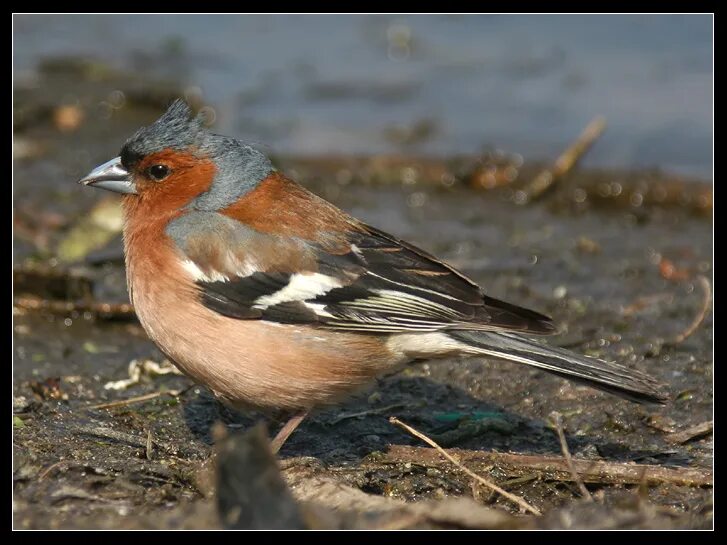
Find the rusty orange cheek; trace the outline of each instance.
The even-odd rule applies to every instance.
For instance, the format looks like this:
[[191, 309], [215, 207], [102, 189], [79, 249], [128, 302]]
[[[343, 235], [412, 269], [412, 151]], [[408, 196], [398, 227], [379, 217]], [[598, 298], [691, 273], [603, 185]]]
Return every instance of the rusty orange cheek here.
[[[148, 203], [156, 208], [175, 209], [185, 205], [202, 193], [209, 190], [217, 168], [210, 160], [198, 157], [190, 153], [186, 153], [170, 150], [165, 150], [145, 158], [137, 167], [137, 188], [139, 192]], [[148, 179], [145, 174], [148, 168], [156, 164], [162, 164], [168, 167], [171, 172], [165, 179], [158, 181]]]

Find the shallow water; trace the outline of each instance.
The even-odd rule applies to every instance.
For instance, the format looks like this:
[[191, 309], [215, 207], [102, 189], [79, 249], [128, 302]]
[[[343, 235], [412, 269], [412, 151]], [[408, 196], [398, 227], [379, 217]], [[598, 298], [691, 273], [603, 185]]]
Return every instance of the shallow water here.
[[199, 16], [19, 15], [14, 18], [14, 58], [17, 80], [31, 76], [38, 61], [48, 55], [88, 56], [146, 76], [179, 79], [217, 109], [220, 131], [249, 139], [277, 153], [364, 153], [402, 151], [444, 154], [479, 152], [492, 146], [533, 159], [549, 159], [557, 155], [596, 114], [606, 115], [608, 129], [584, 161], [584, 166], [651, 167], [711, 179], [713, 119], [712, 17], [706, 16]]

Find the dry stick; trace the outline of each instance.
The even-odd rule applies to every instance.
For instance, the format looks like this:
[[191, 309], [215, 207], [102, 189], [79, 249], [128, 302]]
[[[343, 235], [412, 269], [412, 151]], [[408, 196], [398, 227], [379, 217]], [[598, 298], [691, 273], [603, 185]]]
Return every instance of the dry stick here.
[[683, 430], [666, 435], [666, 440], [673, 443], [682, 444], [686, 443], [694, 439], [702, 438], [712, 433], [713, 431], [713, 421], [710, 420], [696, 425]]
[[673, 299], [672, 294], [663, 293], [650, 295], [639, 297], [632, 303], [627, 306], [622, 308], [621, 313], [623, 316], [628, 317], [641, 311], [642, 310], [660, 302]]
[[709, 281], [704, 275], [698, 275], [697, 278], [702, 288], [703, 294], [703, 304], [698, 314], [688, 328], [671, 340], [663, 344], [667, 345], [677, 345], [693, 334], [701, 324], [705, 318], [709, 310], [711, 303], [711, 286]]
[[646, 469], [644, 469], [641, 475], [639, 483], [637, 489], [637, 497], [640, 502], [648, 500], [648, 484], [646, 478]]
[[132, 446], [144, 448], [146, 447], [146, 441], [137, 436], [100, 426], [77, 426], [73, 431], [86, 435], [108, 439], [130, 444]]
[[182, 390], [159, 391], [131, 398], [110, 402], [84, 407], [84, 409], [89, 410], [102, 409], [130, 405], [139, 402], [145, 401], [159, 397], [163, 395], [169, 395], [173, 397], [179, 397], [191, 389], [194, 385], [194, 384]]
[[568, 447], [562, 425], [562, 421], [560, 413], [554, 412], [550, 415], [555, 425], [555, 428], [559, 439], [562, 452], [569, 470], [574, 480], [578, 486], [582, 496], [589, 501], [593, 502], [593, 498], [581, 479], [578, 474], [573, 464], [572, 458]]
[[38, 477], [39, 481], [44, 479], [51, 471], [69, 462], [66, 460], [61, 460], [53, 464], [43, 471]]
[[[146, 449], [148, 446], [149, 435], [145, 438], [101, 426], [78, 426], [71, 430], [84, 435], [109, 439], [128, 444], [132, 446]], [[171, 446], [152, 440], [152, 445], [155, 445], [168, 454], [173, 450]]]
[[150, 427], [147, 431], [146, 447], [145, 451], [146, 457], [148, 460], [152, 460], [153, 442], [153, 438], [151, 429]]
[[127, 303], [74, 302], [55, 300], [48, 300], [36, 297], [18, 296], [14, 298], [14, 306], [26, 310], [36, 311], [43, 310], [58, 314], [64, 314], [72, 312], [90, 312], [105, 317], [118, 319], [123, 318], [131, 319], [136, 316], [132, 305]]
[[[584, 482], [602, 484], [639, 484], [643, 477], [649, 485], [671, 484], [694, 487], [713, 487], [713, 474], [711, 469], [671, 467], [643, 464], [579, 459], [572, 459], [574, 467]], [[471, 451], [460, 449], [448, 449], [471, 464], [495, 465], [506, 475], [519, 476], [525, 471], [538, 473], [543, 480], [571, 482], [573, 478], [562, 456], [549, 456], [477, 451]], [[397, 445], [392, 445], [386, 455], [386, 461], [393, 463], [416, 458], [418, 463], [436, 465], [441, 463], [439, 455], [426, 448]]]
[[557, 179], [565, 175], [590, 148], [598, 137], [602, 134], [606, 125], [604, 116], [598, 116], [591, 121], [571, 146], [570, 146], [560, 155], [551, 168], [541, 171], [530, 183], [525, 186], [524, 191], [529, 200], [536, 199], [551, 187]]
[[339, 416], [331, 421], [330, 420], [330, 425], [334, 425], [348, 419], [364, 416], [379, 414], [403, 407], [406, 404], [400, 403], [387, 406], [353, 413], [345, 414]]
[[540, 516], [541, 512], [536, 508], [527, 503], [526, 501], [506, 491], [466, 468], [462, 463], [448, 453], [430, 438], [394, 417], [390, 417], [388, 422], [401, 427], [411, 434], [428, 444], [458, 468], [477, 481], [518, 505], [522, 508], [536, 515]]

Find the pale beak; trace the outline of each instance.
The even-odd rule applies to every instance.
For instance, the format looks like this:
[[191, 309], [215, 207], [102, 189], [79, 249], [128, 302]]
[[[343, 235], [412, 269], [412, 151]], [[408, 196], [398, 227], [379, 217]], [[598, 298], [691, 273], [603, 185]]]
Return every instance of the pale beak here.
[[91, 186], [123, 194], [137, 194], [136, 187], [132, 180], [128, 171], [122, 166], [120, 156], [113, 159], [97, 167], [84, 177], [78, 182], [84, 185]]

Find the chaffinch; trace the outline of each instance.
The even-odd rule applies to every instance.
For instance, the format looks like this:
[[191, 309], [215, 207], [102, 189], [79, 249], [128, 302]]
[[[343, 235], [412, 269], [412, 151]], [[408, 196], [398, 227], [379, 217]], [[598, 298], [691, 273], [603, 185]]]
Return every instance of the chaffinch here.
[[549, 334], [556, 330], [550, 317], [489, 297], [475, 282], [431, 254], [354, 218], [287, 178], [260, 152], [232, 138], [210, 133], [182, 100], [176, 100], [156, 122], [137, 131], [124, 145], [119, 156], [95, 169], [79, 182], [124, 194], [124, 242], [128, 289], [140, 322], [152, 340], [186, 374], [210, 388], [219, 398], [236, 406], [293, 411], [295, 415], [272, 442], [276, 451], [312, 407], [333, 403], [379, 375], [417, 359], [457, 356], [493, 357], [525, 364], [640, 402], [662, 402], [666, 399], [653, 379], [630, 368], [542, 344], [523, 335]]

